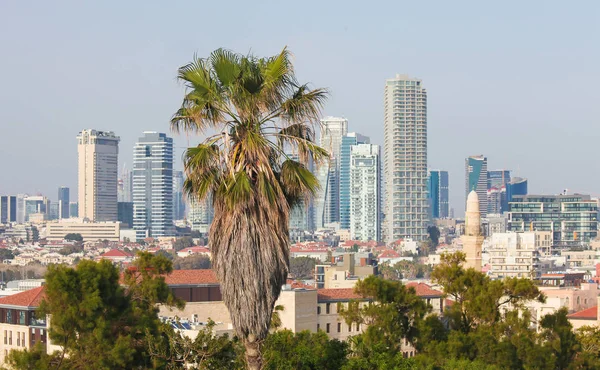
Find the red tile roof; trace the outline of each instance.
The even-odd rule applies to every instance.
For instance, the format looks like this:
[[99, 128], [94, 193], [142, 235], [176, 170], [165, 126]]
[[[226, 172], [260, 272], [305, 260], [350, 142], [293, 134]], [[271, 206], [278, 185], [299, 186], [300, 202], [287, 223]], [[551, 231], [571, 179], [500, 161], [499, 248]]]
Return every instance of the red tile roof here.
[[292, 279], [287, 279], [286, 284], [290, 285], [292, 289], [307, 289], [314, 290], [315, 288], [314, 286], [308, 285], [303, 283], [299, 281], [296, 281]]
[[19, 306], [26, 307], [39, 307], [40, 303], [45, 296], [44, 290], [44, 286], [32, 289], [19, 293], [13, 295], [0, 298], [0, 306], [5, 305]]
[[210, 251], [207, 247], [203, 246], [195, 246], [191, 247], [182, 249], [176, 253], [210, 253]]
[[428, 285], [424, 283], [418, 283], [414, 282], [412, 283], [407, 283], [406, 286], [409, 287], [413, 287], [415, 290], [417, 295], [421, 297], [442, 297], [443, 293], [439, 291], [433, 289]]
[[382, 252], [378, 257], [379, 259], [384, 258], [398, 258], [402, 256], [397, 252], [393, 250], [389, 249]]
[[596, 306], [580, 311], [576, 312], [567, 316], [570, 319], [574, 319], [593, 320], [597, 320], [598, 316], [598, 306]]
[[353, 299], [365, 299], [354, 292], [354, 288], [339, 288], [337, 289], [318, 289], [318, 302], [335, 301], [347, 301]]
[[131, 254], [121, 250], [117, 249], [113, 249], [109, 251], [102, 254], [101, 257], [119, 257], [123, 258], [128, 257], [132, 257], [132, 255]]
[[214, 285], [219, 283], [213, 270], [211, 269], [201, 269], [197, 270], [175, 270], [170, 274], [165, 276], [165, 282], [169, 285], [188, 285], [205, 284]]

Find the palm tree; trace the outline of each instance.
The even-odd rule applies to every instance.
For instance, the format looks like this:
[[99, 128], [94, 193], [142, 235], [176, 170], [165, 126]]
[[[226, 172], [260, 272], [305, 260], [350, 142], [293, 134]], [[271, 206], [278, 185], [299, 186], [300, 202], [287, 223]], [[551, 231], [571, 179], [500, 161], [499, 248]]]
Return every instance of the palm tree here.
[[199, 200], [211, 197], [214, 210], [214, 217], [209, 233], [209, 244], [213, 257], [213, 265], [220, 283], [224, 301], [230, 312], [235, 331], [245, 344], [248, 369], [260, 369], [262, 365], [260, 350], [261, 343], [268, 333], [273, 307], [287, 278], [289, 261], [288, 221], [290, 208], [314, 194], [320, 188], [317, 179], [306, 167], [312, 161], [318, 165], [327, 160], [328, 152], [314, 143], [315, 137], [313, 123], [317, 122], [327, 94], [325, 89], [312, 89], [307, 85], [297, 83], [289, 50], [285, 48], [274, 57], [260, 58], [251, 55], [245, 56], [221, 49], [216, 50], [206, 59], [194, 58], [193, 62], [180, 68], [178, 77], [187, 87], [182, 105], [171, 120], [172, 130], [193, 133], [205, 133], [207, 137], [198, 146], [187, 149], [184, 155], [184, 166], [187, 178], [184, 185], [187, 194]]

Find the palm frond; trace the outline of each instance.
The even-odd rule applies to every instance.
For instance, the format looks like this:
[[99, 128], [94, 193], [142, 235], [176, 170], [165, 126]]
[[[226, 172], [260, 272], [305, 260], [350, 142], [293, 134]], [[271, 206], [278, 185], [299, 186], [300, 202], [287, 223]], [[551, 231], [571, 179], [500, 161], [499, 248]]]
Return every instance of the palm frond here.
[[327, 99], [328, 93], [326, 89], [320, 89], [310, 90], [306, 84], [298, 87], [293, 96], [281, 104], [282, 118], [292, 123], [315, 122], [320, 118], [321, 110], [326, 99]]

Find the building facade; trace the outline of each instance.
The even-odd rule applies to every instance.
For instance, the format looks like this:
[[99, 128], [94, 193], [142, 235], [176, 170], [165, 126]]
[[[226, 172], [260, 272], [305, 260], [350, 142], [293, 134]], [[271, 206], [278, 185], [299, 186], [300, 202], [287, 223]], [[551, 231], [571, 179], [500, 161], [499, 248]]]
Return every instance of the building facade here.
[[350, 182], [351, 152], [352, 146], [359, 144], [370, 144], [370, 139], [369, 138], [360, 134], [353, 132], [346, 134], [342, 139], [340, 154], [340, 188], [339, 192], [340, 196], [340, 229], [350, 229], [350, 196], [351, 180]]
[[385, 207], [384, 211], [385, 233], [386, 242], [403, 238], [410, 237], [418, 241], [425, 240], [427, 236], [428, 214], [427, 183], [427, 93], [420, 79], [411, 78], [406, 75], [396, 75], [396, 77], [386, 81], [384, 96], [384, 147]]
[[175, 220], [181, 220], [185, 218], [185, 200], [183, 191], [184, 181], [184, 175], [183, 171], [174, 171], [173, 178], [173, 216]]
[[448, 171], [434, 170], [430, 170], [428, 177], [428, 195], [429, 199], [430, 215], [432, 219], [447, 218], [449, 217], [449, 178]]
[[70, 189], [64, 186], [60, 186], [58, 190], [58, 205], [59, 209], [58, 216], [59, 219], [66, 218], [70, 218]]
[[480, 213], [481, 217], [486, 217], [488, 209], [487, 204], [488, 175], [487, 166], [487, 158], [482, 155], [470, 156], [465, 161], [465, 196], [467, 197], [471, 191], [476, 191], [479, 201]]
[[3, 195], [0, 198], [0, 224], [6, 224], [10, 223], [17, 222], [17, 196]]
[[489, 273], [491, 277], [498, 278], [514, 277], [521, 278], [539, 278], [541, 270], [537, 269], [539, 257], [550, 256], [552, 251], [552, 232], [508, 232], [506, 233], [496, 233], [492, 235], [490, 245], [488, 248], [490, 268]]
[[214, 214], [214, 210], [212, 204], [212, 197], [208, 196], [202, 200], [198, 200], [192, 197], [189, 198], [188, 209], [188, 221], [190, 222], [192, 231], [197, 231], [204, 234], [208, 233], [211, 224], [213, 219]]
[[[518, 177], [514, 177], [506, 186], [507, 199], [507, 203], [511, 202], [515, 196], [522, 195], [528, 195], [528, 183], [527, 179]], [[506, 211], [509, 210], [507, 205]]]
[[576, 246], [589, 243], [598, 236], [598, 203], [588, 195], [515, 195], [509, 205], [508, 231], [552, 231], [554, 245], [560, 247]]
[[85, 242], [96, 241], [100, 240], [119, 241], [120, 239], [121, 222], [95, 222], [87, 221], [87, 219], [79, 219], [71, 218], [47, 223], [46, 226], [46, 239], [59, 241], [64, 240], [65, 236], [72, 233], [81, 234]]
[[118, 221], [122, 223], [124, 227], [131, 228], [133, 227], [133, 215], [134, 211], [133, 202], [118, 202]]
[[81, 131], [77, 137], [78, 141], [78, 179], [79, 217], [86, 218], [92, 221], [116, 221], [118, 217], [117, 200], [118, 170], [118, 149], [119, 137], [110, 131], [100, 131], [88, 129]]
[[141, 240], [147, 237], [162, 237], [173, 236], [175, 232], [173, 221], [173, 140], [164, 133], [150, 132], [144, 132], [144, 136], [140, 137], [134, 147], [133, 188], [133, 202], [134, 208], [133, 227], [136, 231], [136, 239]]
[[359, 144], [351, 147], [350, 172], [350, 233], [353, 240], [367, 241], [372, 240], [377, 241], [381, 241], [381, 221], [380, 217], [381, 193], [380, 156], [380, 146], [372, 144]]

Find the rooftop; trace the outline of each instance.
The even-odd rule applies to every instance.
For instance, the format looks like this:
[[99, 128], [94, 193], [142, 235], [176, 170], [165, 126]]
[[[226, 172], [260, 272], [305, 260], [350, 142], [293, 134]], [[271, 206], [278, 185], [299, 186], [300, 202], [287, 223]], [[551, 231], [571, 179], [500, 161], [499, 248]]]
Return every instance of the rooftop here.
[[30, 307], [39, 307], [40, 302], [42, 301], [45, 296], [44, 291], [44, 286], [36, 288], [12, 295], [0, 298], [0, 306], [7, 305], [13, 306]]
[[597, 320], [598, 316], [598, 306], [596, 306], [580, 311], [576, 312], [567, 316], [570, 319], [592, 320]]
[[165, 276], [165, 282], [169, 285], [187, 285], [206, 284], [215, 285], [219, 283], [213, 270], [211, 269], [201, 269], [197, 270], [173, 270], [171, 274]]
[[354, 299], [365, 299], [354, 292], [354, 288], [339, 288], [337, 289], [318, 289], [318, 302], [337, 301], [346, 301]]

